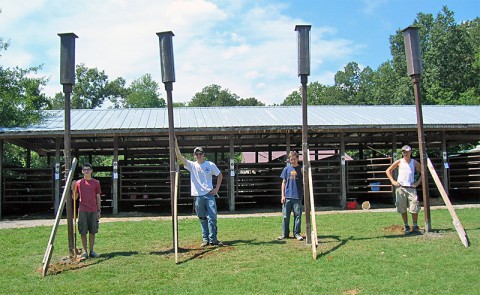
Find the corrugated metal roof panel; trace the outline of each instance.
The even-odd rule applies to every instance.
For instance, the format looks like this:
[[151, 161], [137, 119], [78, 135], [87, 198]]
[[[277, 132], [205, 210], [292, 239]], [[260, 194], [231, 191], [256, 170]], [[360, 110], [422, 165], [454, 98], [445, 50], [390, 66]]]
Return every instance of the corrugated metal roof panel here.
[[[220, 107], [198, 108], [174, 108], [175, 128], [192, 129], [219, 128], [258, 128], [293, 127], [297, 128], [302, 125], [302, 110], [300, 106], [281, 107], [276, 105], [266, 107]], [[362, 126], [375, 128], [379, 127], [416, 126], [416, 111], [415, 106], [308, 106], [308, 125], [312, 128], [330, 128]], [[121, 130], [150, 129], [168, 129], [168, 113], [166, 108], [156, 109], [123, 109], [71, 110], [71, 131]], [[472, 125], [480, 129], [480, 106], [422, 106], [424, 125], [438, 126]], [[39, 132], [60, 131], [64, 130], [64, 113], [62, 109], [53, 111], [46, 111], [47, 116], [42, 123], [24, 128], [0, 128], [0, 134], [23, 132]]]

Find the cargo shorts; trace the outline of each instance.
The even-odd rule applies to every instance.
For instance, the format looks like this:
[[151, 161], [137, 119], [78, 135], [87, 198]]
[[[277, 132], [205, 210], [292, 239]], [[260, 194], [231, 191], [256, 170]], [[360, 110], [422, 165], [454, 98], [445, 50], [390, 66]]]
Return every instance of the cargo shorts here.
[[416, 188], [402, 187], [398, 187], [396, 190], [396, 201], [395, 205], [396, 205], [397, 212], [402, 214], [407, 212], [407, 208], [410, 213], [415, 214], [420, 211], [420, 207], [417, 193]]
[[98, 233], [99, 223], [97, 216], [97, 212], [78, 212], [78, 230], [81, 235], [86, 235], [87, 233], [94, 234]]

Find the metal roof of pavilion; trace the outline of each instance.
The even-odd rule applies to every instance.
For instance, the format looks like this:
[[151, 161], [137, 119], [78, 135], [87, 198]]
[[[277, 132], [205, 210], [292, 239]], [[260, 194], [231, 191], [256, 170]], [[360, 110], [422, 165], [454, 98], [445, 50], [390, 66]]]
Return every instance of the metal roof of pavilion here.
[[[302, 122], [302, 111], [300, 106], [259, 106], [255, 107], [218, 107], [196, 108], [186, 107], [174, 109], [174, 127], [183, 130], [195, 131], [222, 130], [276, 130], [301, 128]], [[384, 129], [407, 128], [416, 128], [416, 110], [414, 105], [402, 106], [395, 105], [383, 106], [355, 106], [308, 106], [308, 124], [310, 129], [336, 129], [367, 128]], [[152, 108], [150, 109], [115, 109], [71, 110], [71, 129], [73, 134], [92, 133], [105, 133], [156, 132], [168, 130], [168, 116], [166, 108]], [[423, 113], [423, 120], [425, 128], [471, 128], [475, 129], [480, 128], [480, 106], [435, 106], [427, 105], [422, 107]], [[46, 111], [47, 116], [41, 123], [23, 128], [0, 128], [0, 137], [6, 138], [12, 136], [57, 134], [64, 131], [64, 110]]]

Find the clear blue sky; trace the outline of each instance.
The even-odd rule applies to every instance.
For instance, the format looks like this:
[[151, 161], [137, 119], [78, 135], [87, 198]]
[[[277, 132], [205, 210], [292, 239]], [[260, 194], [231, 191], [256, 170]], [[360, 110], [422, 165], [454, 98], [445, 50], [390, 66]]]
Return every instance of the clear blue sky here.
[[[8, 67], [19, 66], [23, 68], [44, 65], [40, 75], [51, 78], [44, 92], [51, 97], [62, 89], [59, 83], [59, 55], [60, 39], [56, 33], [74, 32], [80, 37], [76, 41], [76, 62], [105, 71], [111, 80], [119, 76], [127, 79], [127, 84], [144, 74], [149, 73], [161, 84], [158, 39], [155, 32], [174, 31], [174, 45], [176, 80], [174, 87], [174, 101], [188, 101], [205, 86], [217, 84], [244, 98], [254, 97], [268, 104], [281, 103], [287, 95], [298, 88], [300, 83], [297, 74], [297, 36], [294, 30], [296, 24], [311, 24], [311, 75], [308, 82], [316, 81], [331, 85], [335, 73], [351, 61], [376, 69], [382, 63], [390, 59], [389, 36], [411, 24], [418, 13], [430, 13], [436, 16], [445, 5], [454, 12], [456, 21], [470, 20], [480, 16], [480, 0], [290, 0], [186, 0], [178, 1], [156, 0], [105, 0], [101, 1], [87, 0], [0, 0], [0, 35], [11, 43], [10, 48], [0, 56], [0, 64]], [[160, 94], [166, 97], [162, 84]]]

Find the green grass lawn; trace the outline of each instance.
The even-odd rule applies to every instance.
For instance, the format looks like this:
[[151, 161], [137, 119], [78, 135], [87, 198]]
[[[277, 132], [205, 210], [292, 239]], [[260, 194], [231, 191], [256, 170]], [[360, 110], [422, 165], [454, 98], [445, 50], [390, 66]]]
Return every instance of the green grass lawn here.
[[[312, 259], [311, 247], [293, 239], [282, 241], [275, 240], [281, 233], [281, 217], [224, 218], [219, 220], [219, 238], [227, 244], [223, 247], [200, 248], [200, 223], [195, 218], [178, 221], [181, 251], [179, 257], [180, 263], [176, 265], [172, 249], [172, 232], [171, 221], [149, 221], [102, 223], [95, 248], [102, 257], [77, 264], [62, 264], [62, 259], [69, 253], [65, 225], [59, 228], [50, 270], [60, 272], [42, 277], [39, 272], [51, 228], [45, 227], [0, 230], [0, 294], [223, 294], [478, 294], [480, 289], [480, 217], [480, 209], [459, 209], [457, 213], [471, 241], [470, 248], [465, 248], [458, 237], [447, 210], [431, 210], [431, 218], [433, 230], [430, 234], [405, 236], [391, 229], [393, 225], [401, 225], [400, 216], [395, 213], [377, 213], [317, 215], [319, 241], [317, 261]], [[423, 228], [423, 211], [419, 221]]]

